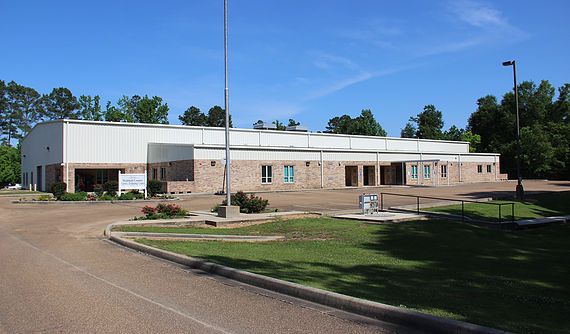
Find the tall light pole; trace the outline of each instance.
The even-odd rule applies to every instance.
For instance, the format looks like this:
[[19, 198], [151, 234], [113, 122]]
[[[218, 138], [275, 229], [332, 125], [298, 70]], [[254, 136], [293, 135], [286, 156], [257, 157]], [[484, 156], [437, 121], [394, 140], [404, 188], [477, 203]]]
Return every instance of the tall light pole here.
[[516, 198], [520, 200], [524, 200], [524, 188], [522, 183], [521, 166], [521, 155], [520, 132], [519, 107], [518, 98], [518, 91], [516, 75], [516, 64], [515, 59], [511, 61], [506, 61], [501, 64], [504, 66], [512, 66], [513, 68], [514, 89], [516, 114], [516, 135], [517, 155], [516, 164], [517, 174], [517, 178], [518, 182], [516, 188]]
[[225, 141], [226, 163], [225, 173], [226, 183], [227, 206], [231, 206], [231, 192], [230, 188], [231, 182], [230, 172], [231, 168], [230, 155], [230, 149], [229, 120], [229, 101], [228, 78], [228, 32], [227, 25], [228, 27], [227, 8], [227, 0], [224, 0], [224, 47], [225, 69], [225, 87], [224, 91], [225, 99]]

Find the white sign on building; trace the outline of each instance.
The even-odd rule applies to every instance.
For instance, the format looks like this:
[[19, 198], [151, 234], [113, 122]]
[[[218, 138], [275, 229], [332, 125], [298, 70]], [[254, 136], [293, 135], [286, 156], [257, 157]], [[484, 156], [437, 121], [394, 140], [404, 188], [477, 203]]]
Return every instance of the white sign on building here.
[[137, 174], [122, 174], [119, 170], [119, 184], [118, 188], [119, 192], [119, 196], [122, 192], [122, 190], [144, 190], [145, 199], [147, 196], [147, 173]]

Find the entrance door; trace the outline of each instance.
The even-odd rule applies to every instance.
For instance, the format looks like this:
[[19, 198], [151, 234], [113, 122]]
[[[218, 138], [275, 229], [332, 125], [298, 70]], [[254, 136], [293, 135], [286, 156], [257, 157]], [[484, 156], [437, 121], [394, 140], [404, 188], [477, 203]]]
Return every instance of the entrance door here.
[[39, 191], [43, 191], [42, 184], [43, 177], [42, 174], [42, 166], [37, 166], [37, 190]]
[[358, 186], [358, 167], [356, 166], [345, 166], [345, 185], [348, 186]]
[[375, 171], [375, 166], [364, 166], [363, 169], [363, 182], [364, 186], [375, 186], [375, 176], [376, 178]]

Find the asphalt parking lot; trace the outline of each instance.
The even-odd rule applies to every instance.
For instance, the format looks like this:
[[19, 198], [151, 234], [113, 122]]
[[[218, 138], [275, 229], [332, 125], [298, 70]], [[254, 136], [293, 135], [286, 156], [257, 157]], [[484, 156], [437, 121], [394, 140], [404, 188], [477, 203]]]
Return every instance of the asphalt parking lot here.
[[[191, 271], [164, 261], [120, 247], [107, 241], [102, 234], [106, 224], [140, 215], [140, 209], [146, 203], [22, 205], [10, 203], [15, 197], [0, 196], [0, 333], [24, 333], [35, 332], [58, 333], [105, 333], [110, 332], [167, 333], [412, 333], [407, 329], [389, 324], [356, 318], [291, 298], [265, 292], [203, 273]], [[359, 193], [384, 191], [429, 196], [477, 198], [491, 196], [506, 196], [514, 192], [515, 182], [476, 184], [436, 188], [393, 187], [272, 193], [259, 194], [270, 200], [272, 208], [283, 210], [317, 211], [358, 210], [357, 198]], [[184, 196], [179, 204], [188, 210], [207, 210], [222, 200], [223, 196], [207, 195]], [[570, 190], [570, 182], [526, 181], [527, 192]]]

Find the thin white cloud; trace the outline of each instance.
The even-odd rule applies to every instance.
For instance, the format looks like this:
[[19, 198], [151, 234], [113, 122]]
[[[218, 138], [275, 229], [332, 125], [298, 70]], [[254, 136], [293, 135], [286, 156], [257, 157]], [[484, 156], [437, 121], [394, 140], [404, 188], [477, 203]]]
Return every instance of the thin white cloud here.
[[350, 59], [340, 56], [318, 52], [320, 53], [316, 53], [316, 57], [313, 63], [317, 68], [322, 69], [327, 69], [332, 68], [339, 65], [348, 69], [355, 69], [359, 67], [355, 62]]
[[406, 67], [390, 68], [382, 71], [378, 71], [372, 72], [368, 71], [366, 72], [362, 72], [356, 75], [346, 78], [341, 79], [313, 92], [306, 97], [305, 100], [312, 100], [320, 98], [329, 95], [333, 94], [346, 88], [359, 83], [375, 78], [403, 71], [408, 69], [413, 66], [408, 66]]
[[403, 35], [403, 31], [401, 27], [401, 22], [387, 22], [384, 20], [376, 20], [366, 24], [360, 28], [354, 28], [345, 30], [340, 32], [341, 37], [359, 42], [364, 42], [381, 48], [390, 49], [395, 49], [394, 43], [391, 39]]
[[510, 26], [507, 20], [500, 11], [490, 5], [485, 4], [471, 0], [461, 0], [459, 1], [454, 1], [449, 4], [449, 8], [456, 16], [460, 20], [473, 26], [478, 27], [501, 26]]
[[424, 57], [444, 54], [458, 52], [473, 48], [477, 46], [485, 43], [485, 39], [481, 38], [468, 38], [468, 39], [461, 41], [443, 43], [426, 47], [421, 49], [416, 53], [416, 57]]

